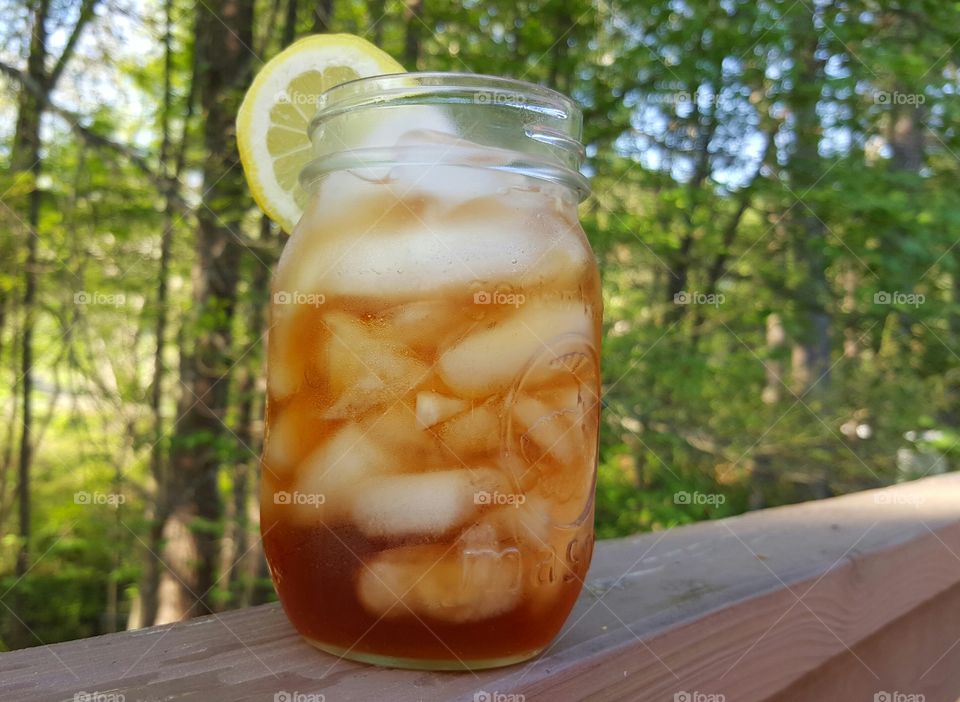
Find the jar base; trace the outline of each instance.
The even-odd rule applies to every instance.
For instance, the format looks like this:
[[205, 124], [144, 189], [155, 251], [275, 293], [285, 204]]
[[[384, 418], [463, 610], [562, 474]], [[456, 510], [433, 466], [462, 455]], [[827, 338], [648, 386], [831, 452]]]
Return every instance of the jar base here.
[[447, 671], [474, 671], [513, 665], [533, 658], [542, 651], [543, 647], [531, 651], [504, 657], [471, 660], [410, 658], [376, 654], [347, 649], [315, 640], [301, 635], [306, 642], [319, 649], [336, 657], [383, 667], [418, 670]]

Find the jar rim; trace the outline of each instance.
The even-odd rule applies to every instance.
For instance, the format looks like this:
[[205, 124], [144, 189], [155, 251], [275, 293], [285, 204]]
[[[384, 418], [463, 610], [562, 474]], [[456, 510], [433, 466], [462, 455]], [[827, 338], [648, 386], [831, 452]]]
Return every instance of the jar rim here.
[[449, 101], [455, 103], [457, 94], [472, 93], [476, 104], [505, 104], [553, 112], [556, 117], [575, 120], [578, 133], [582, 117], [580, 109], [573, 99], [551, 88], [519, 79], [477, 73], [432, 71], [385, 74], [356, 78], [336, 85], [321, 93], [317, 99], [317, 111], [307, 127], [310, 136], [318, 124], [341, 112], [371, 104], [391, 102], [398, 99], [415, 99], [419, 97], [436, 96], [439, 102]]
[[[498, 169], [521, 172], [573, 188], [581, 201], [590, 194], [589, 180], [578, 170], [585, 157], [585, 149], [581, 142], [582, 112], [573, 99], [551, 88], [519, 79], [482, 74], [458, 72], [413, 72], [368, 76], [340, 83], [317, 96], [317, 109], [306, 132], [316, 148], [326, 123], [353, 112], [370, 108], [423, 105], [496, 107], [502, 110], [516, 110], [522, 125], [524, 136], [539, 145], [531, 152], [517, 152], [513, 163], [502, 165]], [[388, 150], [365, 147], [335, 154], [328, 153], [311, 161], [300, 174], [300, 181], [305, 188], [318, 177], [328, 172], [350, 167], [350, 163], [363, 167], [374, 167], [388, 164], [392, 158]], [[418, 148], [404, 155], [406, 164], [438, 165], [449, 161], [450, 149], [430, 149]]]

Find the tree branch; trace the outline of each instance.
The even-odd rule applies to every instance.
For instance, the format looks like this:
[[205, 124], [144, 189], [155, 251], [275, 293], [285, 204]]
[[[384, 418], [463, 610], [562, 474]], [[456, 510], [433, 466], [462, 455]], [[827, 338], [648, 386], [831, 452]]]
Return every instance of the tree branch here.
[[[83, 125], [81, 115], [48, 101], [46, 105], [47, 111], [58, 116], [68, 124], [73, 132], [88, 145], [111, 151], [130, 162], [148, 178], [160, 192], [169, 196], [177, 212], [184, 217], [194, 212], [176, 187], [171, 187], [183, 166], [183, 157], [186, 134], [182, 137], [173, 179], [168, 176], [163, 169], [159, 170], [153, 168], [146, 158], [129, 145], [113, 140], [109, 137]], [[39, 97], [45, 93], [44, 87], [21, 70], [0, 60], [0, 73], [14, 79], [30, 92]], [[240, 245], [249, 250], [272, 250], [273, 246], [240, 234], [237, 238]], [[192, 104], [188, 104], [188, 117], [192, 113]], [[191, 85], [191, 102], [193, 90]]]
[[[164, 174], [154, 169], [144, 156], [128, 145], [116, 141], [81, 124], [82, 116], [52, 102], [47, 102], [46, 109], [66, 121], [74, 133], [89, 145], [109, 150], [125, 158], [146, 176], [162, 193], [168, 188]], [[0, 73], [8, 76], [17, 81], [26, 89], [42, 100], [45, 93], [44, 87], [21, 70], [4, 62], [0, 62]], [[171, 196], [180, 212], [185, 214], [190, 212], [190, 208], [179, 193], [175, 192]]]
[[56, 63], [46, 79], [47, 86], [51, 90], [55, 87], [65, 67], [69, 61], [75, 49], [80, 36], [86, 24], [92, 19], [98, 0], [83, 0], [77, 21]]

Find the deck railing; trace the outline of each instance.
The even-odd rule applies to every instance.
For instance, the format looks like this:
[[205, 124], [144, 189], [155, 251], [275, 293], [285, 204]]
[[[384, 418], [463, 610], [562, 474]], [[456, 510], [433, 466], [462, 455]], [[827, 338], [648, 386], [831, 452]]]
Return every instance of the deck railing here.
[[301, 642], [277, 605], [266, 605], [170, 625], [0, 654], [0, 700], [87, 700], [105, 702], [160, 700], [319, 702], [450, 700], [496, 701], [649, 700], [663, 702], [841, 701], [860, 702], [953, 702], [960, 699], [960, 474], [947, 474], [883, 489], [599, 543], [583, 594], [559, 638], [538, 659], [508, 668], [475, 673], [430, 673], [377, 668], [327, 656]]

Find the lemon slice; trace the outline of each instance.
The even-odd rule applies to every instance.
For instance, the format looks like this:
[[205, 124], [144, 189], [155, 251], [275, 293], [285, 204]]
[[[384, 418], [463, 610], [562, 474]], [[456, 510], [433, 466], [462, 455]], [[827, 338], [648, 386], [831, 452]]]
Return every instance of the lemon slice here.
[[237, 116], [237, 143], [248, 186], [259, 207], [286, 231], [291, 232], [306, 205], [308, 195], [300, 186], [298, 178], [301, 169], [310, 159], [312, 150], [306, 129], [316, 110], [317, 97], [324, 91], [347, 80], [376, 75], [405, 72], [403, 67], [387, 54], [358, 36], [346, 34], [309, 36], [294, 43], [267, 63], [259, 72], [245, 95]]

